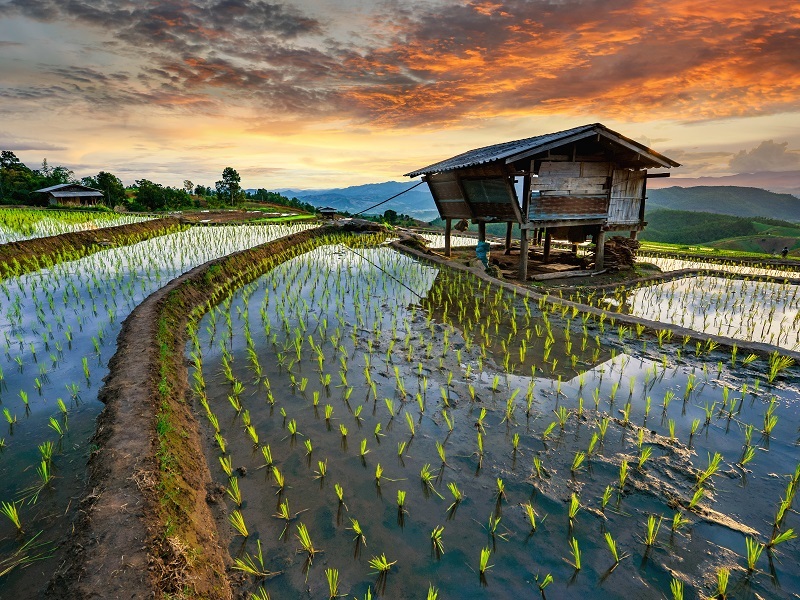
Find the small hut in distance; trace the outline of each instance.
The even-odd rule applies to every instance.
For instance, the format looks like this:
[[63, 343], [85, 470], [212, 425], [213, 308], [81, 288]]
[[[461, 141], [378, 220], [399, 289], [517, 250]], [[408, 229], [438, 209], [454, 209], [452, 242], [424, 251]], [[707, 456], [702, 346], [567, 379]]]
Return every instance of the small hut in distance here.
[[[409, 177], [423, 176], [429, 187], [441, 217], [445, 222], [445, 253], [449, 255], [452, 220], [470, 219], [479, 226], [479, 239], [484, 242], [486, 222], [507, 222], [506, 248], [510, 248], [512, 224], [520, 225], [520, 248], [519, 279], [527, 280], [529, 233], [535, 242], [544, 239], [544, 260], [548, 261], [552, 237], [577, 242], [592, 236], [596, 244], [595, 270], [603, 269], [603, 250], [606, 232], [628, 231], [633, 238], [646, 225], [644, 218], [647, 177], [667, 177], [668, 173], [647, 174], [647, 169], [678, 167], [678, 163], [600, 124], [594, 123], [562, 131], [475, 149], [408, 173]], [[518, 176], [523, 178], [521, 203], [515, 187]]]
[[101, 190], [78, 184], [60, 184], [36, 190], [34, 193], [42, 193], [47, 194], [49, 205], [53, 206], [57, 205], [61, 206], [78, 207], [96, 206], [104, 196]]

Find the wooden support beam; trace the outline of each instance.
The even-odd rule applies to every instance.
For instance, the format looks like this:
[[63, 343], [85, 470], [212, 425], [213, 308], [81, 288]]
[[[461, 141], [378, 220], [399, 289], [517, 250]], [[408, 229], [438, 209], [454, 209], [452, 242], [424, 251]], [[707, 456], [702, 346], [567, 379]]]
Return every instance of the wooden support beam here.
[[522, 220], [520, 231], [520, 255], [518, 271], [518, 278], [523, 283], [527, 281], [528, 253], [528, 233], [527, 224], [529, 220], [530, 199], [532, 183], [532, 176], [530, 172], [525, 175], [523, 183]]
[[596, 234], [595, 268], [595, 271], [601, 271], [604, 267], [604, 253], [605, 235], [605, 231], [601, 230]]
[[543, 255], [543, 262], [548, 263], [550, 258], [552, 235], [548, 229], [545, 234], [544, 246]]
[[478, 237], [479, 241], [484, 242], [486, 241], [486, 222], [484, 221], [479, 221], [478, 224]]
[[451, 256], [451, 231], [452, 219], [445, 219], [445, 237], [444, 254], [447, 258]]
[[512, 235], [513, 223], [508, 221], [507, 226], [505, 242], [505, 250], [504, 254], [509, 255], [511, 251], [512, 239]]

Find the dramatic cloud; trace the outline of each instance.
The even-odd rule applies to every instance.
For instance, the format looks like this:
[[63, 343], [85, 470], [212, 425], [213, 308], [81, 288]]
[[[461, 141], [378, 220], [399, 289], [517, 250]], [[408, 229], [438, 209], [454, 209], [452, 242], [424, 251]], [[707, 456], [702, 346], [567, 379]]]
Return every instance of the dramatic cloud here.
[[[114, 158], [124, 165], [126, 152], [134, 152], [132, 170], [151, 152], [170, 152], [170, 168], [177, 168], [180, 148], [214, 148], [231, 140], [248, 145], [247, 159], [264, 147], [293, 153], [295, 175], [310, 165], [321, 177], [366, 163], [362, 154], [375, 151], [374, 135], [391, 144], [418, 135], [417, 159], [381, 151], [382, 167], [400, 172], [477, 145], [475, 133], [494, 127], [482, 144], [599, 121], [630, 125], [651, 136], [687, 166], [683, 170], [702, 175], [754, 167], [761, 160], [781, 169], [797, 168], [796, 154], [785, 148], [774, 156], [759, 148], [731, 159], [733, 148], [750, 147], [763, 138], [786, 140], [796, 149], [800, 133], [775, 130], [741, 133], [735, 145], [708, 147], [671, 136], [679, 124], [699, 130], [724, 121], [740, 123], [800, 114], [800, 7], [775, 0], [719, 0], [714, 3], [677, 0], [666, 5], [650, 0], [129, 0], [0, 0], [0, 116], [7, 131], [78, 147], [82, 140], [99, 140], [87, 149], [99, 161], [111, 141], [120, 148]], [[254, 158], [252, 174], [279, 174], [271, 163], [262, 172]], [[431, 146], [432, 136], [448, 140], [441, 149]]]
[[751, 173], [765, 171], [788, 171], [800, 168], [800, 151], [788, 151], [788, 142], [778, 143], [769, 140], [762, 142], [755, 148], [749, 151], [743, 150], [734, 155], [731, 159], [729, 165], [734, 172]]
[[[391, 1], [375, 5], [372, 16], [373, 31], [344, 40], [328, 39], [322, 21], [291, 5], [253, 0], [171, 0], [144, 4], [106, 0], [6, 0], [0, 12], [48, 22], [61, 21], [94, 28], [115, 40], [107, 47], [120, 54], [137, 54], [143, 63], [135, 78], [141, 89], [132, 89], [123, 76], [111, 81], [96, 75], [80, 79], [78, 69], [51, 73], [50, 87], [12, 87], [4, 92], [15, 99], [49, 97], [68, 81], [79, 89], [98, 82], [111, 89], [104, 94], [89, 90], [92, 101], [208, 107], [224, 89], [227, 102], [254, 103], [264, 109], [299, 115], [338, 115], [378, 127], [411, 126], [423, 123], [442, 125], [499, 114], [600, 114], [627, 119], [675, 118], [689, 120], [772, 113], [799, 108], [800, 84], [795, 56], [800, 55], [800, 15], [784, 8], [751, 3], [744, 12], [738, 0], [723, 0], [708, 8], [686, 0], [673, 3], [668, 11], [651, 0], [567, 0], [559, 3], [527, 0], [408, 2]], [[347, 1], [338, 19], [346, 22]]]

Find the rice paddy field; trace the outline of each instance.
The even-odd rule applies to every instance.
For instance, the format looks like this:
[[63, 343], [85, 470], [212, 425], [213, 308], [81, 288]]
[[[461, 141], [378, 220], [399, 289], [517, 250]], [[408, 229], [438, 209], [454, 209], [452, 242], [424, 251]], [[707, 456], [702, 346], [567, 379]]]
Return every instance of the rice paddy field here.
[[122, 225], [146, 221], [152, 217], [112, 213], [48, 210], [28, 210], [16, 209], [0, 209], [0, 244], [35, 238], [58, 235], [64, 233]]
[[188, 351], [200, 418], [206, 422], [206, 456], [225, 502], [233, 567], [249, 576], [243, 590], [257, 598], [334, 597], [446, 598], [587, 597], [612, 598], [793, 597], [800, 592], [793, 500], [800, 476], [796, 448], [799, 420], [796, 369], [777, 354], [765, 359], [663, 334], [654, 337], [606, 318], [596, 318], [500, 290], [477, 278], [416, 260], [387, 247], [351, 247], [345, 242], [291, 259], [225, 300], [196, 324]]
[[95, 420], [103, 406], [96, 398], [115, 346], [121, 323], [138, 303], [169, 280], [206, 261], [307, 228], [301, 225], [291, 226], [265, 226], [196, 228], [148, 240], [134, 245], [101, 251], [85, 258], [0, 282], [0, 483], [0, 598], [38, 598], [56, 566], [53, 554], [71, 526], [84, 485], [88, 455], [94, 450], [89, 443], [95, 429]]
[[[228, 545], [238, 598], [578, 598], [793, 598], [800, 595], [800, 558], [794, 502], [799, 480], [800, 382], [794, 361], [776, 352], [768, 356], [671, 334], [668, 322], [797, 350], [798, 312], [796, 285], [699, 278], [613, 295], [618, 304], [599, 316], [497, 287], [470, 274], [409, 256], [384, 243], [384, 236], [342, 235], [328, 245], [308, 249], [233, 292], [191, 324], [186, 352], [196, 418], [202, 423], [204, 450], [216, 487], [220, 535]], [[189, 229], [0, 282], [0, 598], [39, 598], [56, 568], [59, 546], [67, 537], [83, 492], [95, 421], [102, 407], [97, 397], [122, 321], [148, 294], [198, 264], [308, 227], [252, 225]], [[619, 308], [666, 323], [656, 332], [624, 323]]]

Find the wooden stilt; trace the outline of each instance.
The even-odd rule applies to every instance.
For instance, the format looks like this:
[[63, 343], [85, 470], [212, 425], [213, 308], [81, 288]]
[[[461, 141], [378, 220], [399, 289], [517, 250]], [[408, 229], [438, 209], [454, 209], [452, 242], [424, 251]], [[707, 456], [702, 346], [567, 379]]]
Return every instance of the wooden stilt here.
[[[529, 231], [527, 227], [529, 220], [529, 215], [531, 188], [531, 174], [527, 173], [523, 181], [522, 216], [522, 222], [520, 225], [520, 254], [518, 270], [518, 278], [523, 283], [527, 281], [528, 253], [528, 237]], [[530, 168], [533, 169], [533, 163]], [[509, 237], [510, 235], [510, 227], [509, 229]]]
[[595, 270], [598, 271], [604, 269], [604, 251], [605, 235], [605, 231], [600, 230], [596, 237], [595, 265]]
[[512, 235], [513, 223], [508, 221], [507, 226], [505, 244], [505, 250], [504, 254], [509, 256], [511, 249], [512, 239]]
[[548, 263], [550, 258], [551, 247], [552, 235], [550, 231], [546, 231], [544, 242], [543, 259], [543, 263]]
[[630, 239], [635, 240], [637, 239], [638, 231], [634, 230], [630, 232]]
[[447, 258], [451, 256], [451, 230], [452, 220], [448, 218], [445, 221], [445, 237], [444, 254]]
[[478, 231], [478, 235], [479, 241], [485, 242], [486, 240], [486, 225], [485, 221], [479, 221], [478, 226], [479, 230]]

